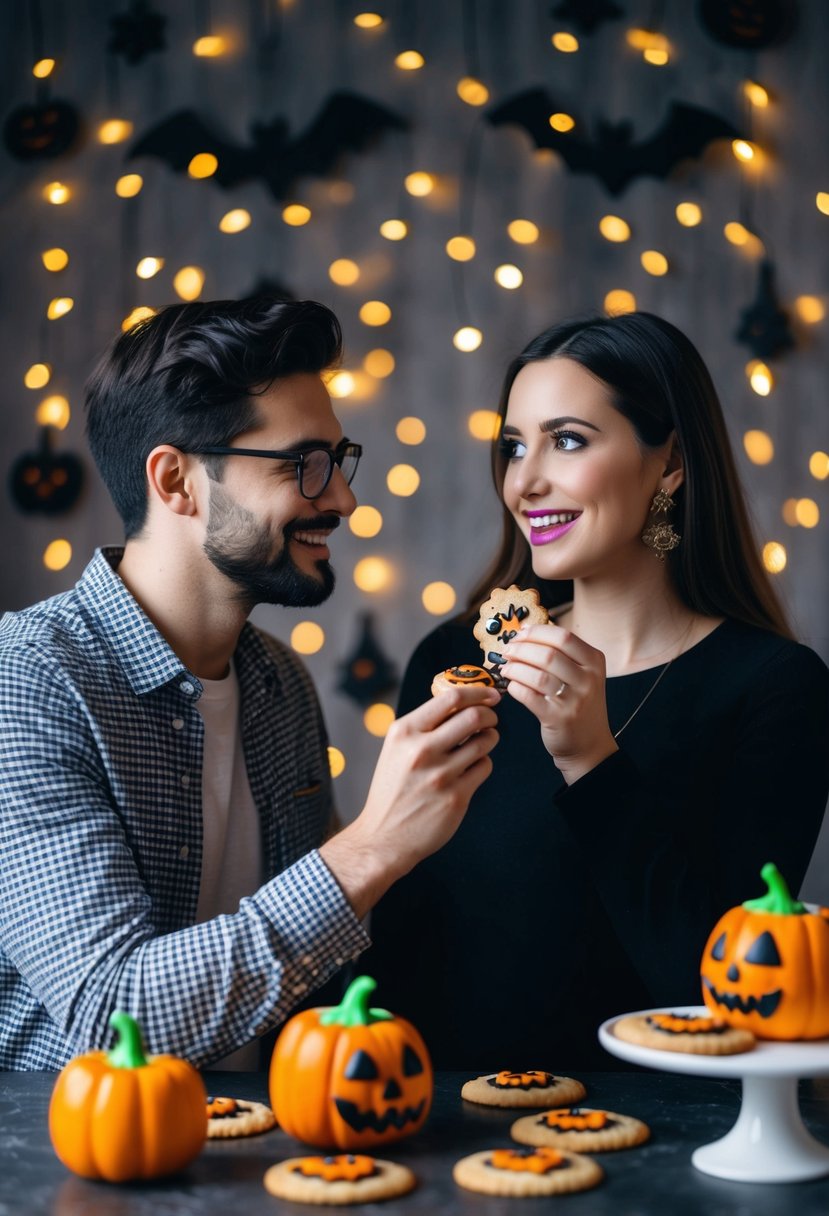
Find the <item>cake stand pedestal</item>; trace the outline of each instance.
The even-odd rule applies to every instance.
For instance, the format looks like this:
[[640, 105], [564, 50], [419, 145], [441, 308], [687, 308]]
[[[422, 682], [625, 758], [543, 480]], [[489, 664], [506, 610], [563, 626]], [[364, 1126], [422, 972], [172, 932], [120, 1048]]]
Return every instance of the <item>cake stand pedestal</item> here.
[[[619, 1015], [603, 1023], [598, 1032], [603, 1048], [619, 1058], [658, 1070], [742, 1081], [742, 1102], [737, 1122], [723, 1138], [698, 1148], [692, 1155], [692, 1164], [702, 1172], [721, 1178], [743, 1182], [786, 1182], [801, 1181], [829, 1175], [829, 1148], [815, 1139], [803, 1124], [797, 1097], [798, 1079], [829, 1076], [829, 1040], [789, 1042], [759, 1041], [752, 1051], [732, 1055], [710, 1056], [660, 1050], [629, 1043], [615, 1036], [614, 1026], [624, 1015]], [[640, 1011], [642, 1015], [658, 1012], [672, 1012], [706, 1016], [710, 1012], [703, 1006]]]

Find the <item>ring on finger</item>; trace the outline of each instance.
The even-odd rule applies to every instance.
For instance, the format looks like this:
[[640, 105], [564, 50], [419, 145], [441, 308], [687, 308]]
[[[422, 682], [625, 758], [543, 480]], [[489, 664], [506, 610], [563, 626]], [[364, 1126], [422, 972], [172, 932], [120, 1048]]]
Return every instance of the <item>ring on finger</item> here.
[[553, 696], [545, 696], [545, 700], [552, 703], [555, 698], [560, 698], [564, 693], [568, 687], [566, 683], [562, 681], [561, 685], [556, 691]]

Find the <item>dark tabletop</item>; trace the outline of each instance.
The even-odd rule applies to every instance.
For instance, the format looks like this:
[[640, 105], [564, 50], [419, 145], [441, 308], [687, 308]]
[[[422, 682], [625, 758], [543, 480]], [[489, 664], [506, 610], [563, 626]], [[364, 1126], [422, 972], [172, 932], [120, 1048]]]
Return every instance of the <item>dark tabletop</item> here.
[[[724, 1181], [700, 1173], [690, 1163], [693, 1149], [725, 1134], [736, 1119], [740, 1097], [740, 1082], [646, 1072], [581, 1074], [588, 1091], [584, 1104], [634, 1115], [651, 1126], [652, 1140], [639, 1148], [596, 1155], [607, 1176], [596, 1190], [551, 1199], [501, 1199], [465, 1192], [453, 1183], [450, 1170], [457, 1159], [476, 1150], [510, 1146], [509, 1125], [521, 1112], [497, 1110], [463, 1102], [458, 1093], [468, 1074], [442, 1073], [437, 1077], [434, 1108], [422, 1133], [373, 1154], [407, 1164], [418, 1177], [418, 1188], [407, 1196], [378, 1205], [363, 1205], [363, 1211], [491, 1216], [559, 1210], [592, 1216], [766, 1216], [815, 1216], [829, 1213], [829, 1179], [791, 1184], [749, 1184]], [[278, 1130], [245, 1139], [208, 1142], [201, 1154], [181, 1176], [150, 1184], [116, 1185], [90, 1182], [71, 1176], [54, 1155], [47, 1132], [47, 1110], [55, 1073], [0, 1073], [0, 1216], [48, 1213], [53, 1216], [252, 1216], [271, 1212], [307, 1216], [316, 1208], [275, 1199], [262, 1189], [262, 1177], [269, 1164], [309, 1151]], [[800, 1106], [806, 1125], [820, 1139], [829, 1144], [829, 1081], [801, 1082]], [[203, 1074], [209, 1093], [268, 1101], [265, 1074], [209, 1073]]]

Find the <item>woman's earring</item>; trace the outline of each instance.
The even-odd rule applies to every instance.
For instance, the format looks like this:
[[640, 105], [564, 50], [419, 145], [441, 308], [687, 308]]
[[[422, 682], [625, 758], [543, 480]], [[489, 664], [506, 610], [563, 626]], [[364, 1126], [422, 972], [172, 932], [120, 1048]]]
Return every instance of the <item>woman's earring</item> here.
[[644, 544], [653, 550], [660, 561], [664, 562], [666, 553], [670, 552], [679, 545], [681, 538], [667, 518], [661, 521], [657, 518], [661, 515], [666, 516], [676, 505], [668, 492], [662, 487], [653, 499], [651, 507], [651, 514], [656, 517], [646, 528], [642, 534], [642, 540]]

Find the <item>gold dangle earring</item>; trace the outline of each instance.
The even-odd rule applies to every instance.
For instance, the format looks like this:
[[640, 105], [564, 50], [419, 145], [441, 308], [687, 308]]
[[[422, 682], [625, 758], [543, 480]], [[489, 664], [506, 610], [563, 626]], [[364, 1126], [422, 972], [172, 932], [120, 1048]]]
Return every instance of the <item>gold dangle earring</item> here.
[[648, 525], [642, 534], [641, 538], [645, 545], [652, 549], [660, 561], [664, 562], [666, 553], [670, 552], [679, 545], [681, 537], [667, 518], [660, 521], [658, 517], [662, 515], [667, 516], [669, 511], [675, 508], [675, 503], [668, 492], [662, 487], [653, 499], [651, 507], [651, 515], [655, 517]]

